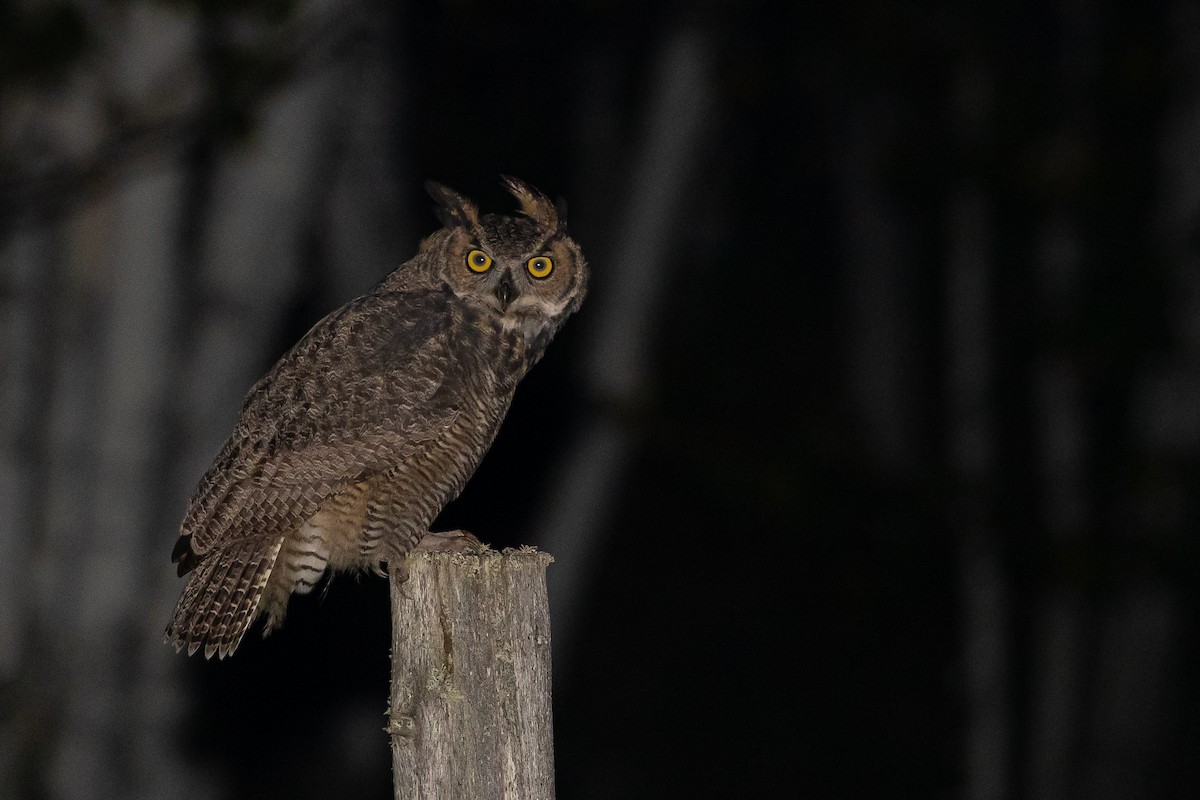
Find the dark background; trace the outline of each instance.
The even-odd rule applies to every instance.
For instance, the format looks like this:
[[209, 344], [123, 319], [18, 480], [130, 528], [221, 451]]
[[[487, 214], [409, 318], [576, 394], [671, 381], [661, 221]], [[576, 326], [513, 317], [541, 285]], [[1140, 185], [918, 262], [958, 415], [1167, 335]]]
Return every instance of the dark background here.
[[[497, 547], [529, 543], [550, 550], [558, 797], [1187, 798], [1200, 781], [1196, 522], [1200, 432], [1200, 281], [1195, 250], [1200, 187], [1200, 15], [1189, 3], [776, 3], [551, 2], [309, 5], [281, 2], [0, 5], [0, 285], [4, 339], [4, 614], [0, 622], [0, 795], [18, 797], [387, 797], [388, 596], [384, 580], [338, 577], [325, 592], [293, 600], [285, 629], [265, 640], [253, 635], [224, 663], [176, 657], [156, 640], [179, 590], [168, 558], [186, 497], [233, 424], [242, 392], [318, 319], [408, 258], [435, 223], [420, 182], [436, 178], [499, 212], [513, 208], [496, 177], [510, 173], [569, 201], [571, 228], [592, 264], [592, 294], [521, 388], [496, 445], [440, 526], [466, 527]], [[310, 128], [306, 151], [280, 137]]]

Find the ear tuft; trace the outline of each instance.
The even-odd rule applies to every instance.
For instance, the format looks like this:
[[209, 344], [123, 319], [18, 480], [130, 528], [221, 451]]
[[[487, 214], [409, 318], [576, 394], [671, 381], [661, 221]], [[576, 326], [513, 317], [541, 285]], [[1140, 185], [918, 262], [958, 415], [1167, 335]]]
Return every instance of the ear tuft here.
[[449, 188], [439, 183], [432, 181], [425, 181], [425, 187], [427, 192], [436, 203], [435, 214], [445, 227], [458, 227], [471, 228], [478, 224], [479, 213], [476, 204]]
[[519, 201], [521, 213], [533, 220], [546, 231], [553, 232], [560, 229], [563, 221], [559, 214], [555, 204], [539, 191], [519, 179], [509, 176], [501, 176], [502, 186]]

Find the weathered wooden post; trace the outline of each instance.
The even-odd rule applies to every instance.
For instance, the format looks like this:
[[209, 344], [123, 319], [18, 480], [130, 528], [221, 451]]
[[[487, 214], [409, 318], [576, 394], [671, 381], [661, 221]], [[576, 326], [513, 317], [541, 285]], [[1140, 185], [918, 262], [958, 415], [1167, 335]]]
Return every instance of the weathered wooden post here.
[[554, 796], [550, 644], [550, 630], [545, 575], [551, 556], [531, 549], [471, 554], [415, 552], [408, 559], [409, 581], [391, 584], [393, 631], [391, 692], [388, 731], [392, 736], [394, 790], [397, 800], [452, 798], [459, 800], [552, 800]]

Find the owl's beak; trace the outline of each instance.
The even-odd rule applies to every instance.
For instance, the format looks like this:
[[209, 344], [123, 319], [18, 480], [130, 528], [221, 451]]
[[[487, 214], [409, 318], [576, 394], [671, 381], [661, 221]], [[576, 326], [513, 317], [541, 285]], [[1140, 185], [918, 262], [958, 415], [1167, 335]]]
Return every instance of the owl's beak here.
[[494, 295], [498, 300], [502, 311], [506, 310], [514, 294], [514, 287], [510, 276], [506, 272], [501, 278], [499, 283], [494, 290]]

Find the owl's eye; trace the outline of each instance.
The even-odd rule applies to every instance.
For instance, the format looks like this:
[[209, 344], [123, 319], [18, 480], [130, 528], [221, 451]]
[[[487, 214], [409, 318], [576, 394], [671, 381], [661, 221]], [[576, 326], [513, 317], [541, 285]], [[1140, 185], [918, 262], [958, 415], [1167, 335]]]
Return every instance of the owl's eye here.
[[548, 256], [540, 256], [530, 259], [527, 263], [527, 268], [531, 276], [539, 279], [546, 278], [551, 272], [553, 268], [553, 262]]
[[476, 273], [484, 273], [493, 265], [493, 259], [481, 250], [477, 249], [472, 249], [467, 255], [466, 262], [469, 269]]

